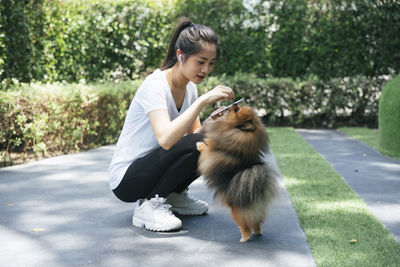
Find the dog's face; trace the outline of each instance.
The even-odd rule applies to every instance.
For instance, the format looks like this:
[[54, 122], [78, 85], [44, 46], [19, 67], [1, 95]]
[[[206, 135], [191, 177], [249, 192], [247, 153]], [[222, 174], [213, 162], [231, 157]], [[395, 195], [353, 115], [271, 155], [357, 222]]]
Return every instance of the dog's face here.
[[246, 132], [254, 132], [258, 129], [263, 129], [262, 124], [258, 117], [255, 113], [250, 107], [246, 106], [241, 108], [235, 104], [225, 113], [215, 117], [216, 118], [208, 123], [211, 125], [207, 125], [206, 129], [208, 133], [213, 132], [219, 132], [223, 135], [230, 131], [230, 130], [234, 130]]
[[242, 154], [258, 154], [260, 150], [262, 151], [267, 148], [268, 138], [263, 125], [255, 112], [248, 106], [241, 107], [234, 105], [225, 113], [208, 122], [205, 126], [206, 137], [211, 139], [215, 142], [217, 149], [233, 151], [234, 150], [240, 150]]
[[258, 122], [258, 118], [252, 109], [246, 106], [242, 107], [244, 108], [239, 108], [239, 107], [235, 105], [230, 109], [228, 113], [225, 114], [226, 119], [232, 127], [246, 132], [254, 132], [256, 129], [256, 123]]

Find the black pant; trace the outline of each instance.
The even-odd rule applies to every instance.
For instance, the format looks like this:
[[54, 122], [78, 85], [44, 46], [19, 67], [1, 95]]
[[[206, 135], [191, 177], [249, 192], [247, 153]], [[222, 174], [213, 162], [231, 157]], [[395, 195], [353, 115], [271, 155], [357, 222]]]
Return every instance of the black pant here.
[[191, 134], [185, 136], [181, 139], [172, 147], [168, 150], [161, 148], [156, 149], [145, 156], [136, 160], [130, 165], [118, 187], [113, 190], [114, 194], [121, 200], [125, 202], [133, 202], [144, 198], [151, 199], [157, 194], [161, 197], [167, 197], [170, 193], [175, 192], [179, 193], [186, 189], [198, 176], [197, 165], [199, 153], [196, 147], [196, 143], [203, 140], [203, 135], [199, 134]]

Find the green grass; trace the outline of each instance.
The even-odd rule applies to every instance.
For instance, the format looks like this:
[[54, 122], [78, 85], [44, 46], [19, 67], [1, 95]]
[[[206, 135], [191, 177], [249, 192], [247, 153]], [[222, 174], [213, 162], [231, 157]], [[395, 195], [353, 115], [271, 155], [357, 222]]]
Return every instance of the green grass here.
[[394, 156], [390, 156], [380, 149], [379, 144], [379, 137], [378, 130], [360, 127], [343, 127], [338, 129], [338, 131], [342, 132], [349, 136], [361, 142], [362, 142], [378, 151], [383, 154], [387, 156], [391, 157], [399, 161], [400, 161], [400, 157]]
[[[306, 235], [316, 262], [318, 266], [400, 266], [400, 246], [389, 233], [369, 210], [363, 200], [358, 196], [320, 155], [314, 150], [291, 128], [268, 128], [268, 132], [271, 142], [271, 146], [285, 180], [285, 184], [298, 215], [302, 227]], [[352, 239], [356, 238], [357, 242], [351, 243]]]

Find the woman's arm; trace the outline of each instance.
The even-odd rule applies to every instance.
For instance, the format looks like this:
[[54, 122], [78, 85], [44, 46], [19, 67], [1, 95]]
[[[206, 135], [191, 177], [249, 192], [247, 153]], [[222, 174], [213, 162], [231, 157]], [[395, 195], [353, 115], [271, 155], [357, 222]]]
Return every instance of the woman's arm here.
[[158, 142], [161, 147], [167, 150], [170, 148], [187, 133], [193, 130], [194, 127], [201, 126], [198, 117], [200, 112], [205, 105], [216, 102], [220, 100], [228, 100], [233, 99], [233, 92], [231, 88], [219, 85], [212, 90], [202, 95], [182, 114], [172, 121], [170, 119], [167, 110], [156, 110], [149, 112], [149, 116], [153, 131]]
[[195, 133], [196, 133], [200, 130], [201, 126], [201, 124], [199, 116], [197, 116], [197, 117], [193, 123], [190, 130], [189, 131], [190, 134]]

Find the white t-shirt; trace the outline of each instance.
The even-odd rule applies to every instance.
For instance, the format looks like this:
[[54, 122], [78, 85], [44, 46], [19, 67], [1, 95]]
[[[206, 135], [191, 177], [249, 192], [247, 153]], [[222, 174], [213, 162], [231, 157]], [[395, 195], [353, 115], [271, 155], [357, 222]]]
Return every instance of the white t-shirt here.
[[148, 114], [151, 111], [161, 109], [167, 110], [171, 121], [175, 119], [187, 109], [198, 97], [196, 85], [190, 81], [187, 85], [184, 100], [180, 111], [178, 111], [167, 80], [164, 72], [159, 69], [157, 69], [145, 79], [137, 91], [130, 105], [124, 124], [123, 128], [116, 146], [112, 160], [109, 169], [109, 184], [112, 191], [118, 186], [131, 163], [137, 159], [143, 157], [153, 150], [160, 147], [152, 129]]

